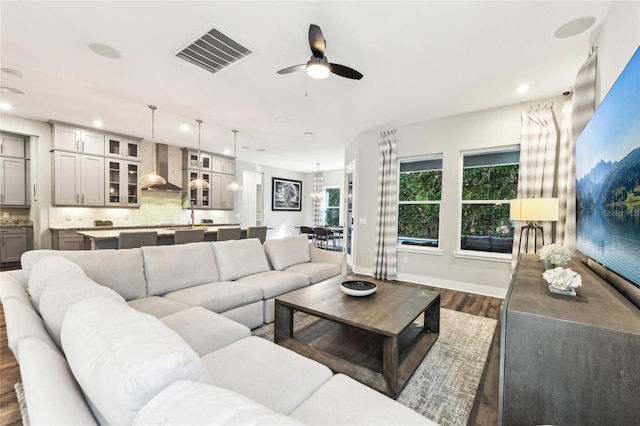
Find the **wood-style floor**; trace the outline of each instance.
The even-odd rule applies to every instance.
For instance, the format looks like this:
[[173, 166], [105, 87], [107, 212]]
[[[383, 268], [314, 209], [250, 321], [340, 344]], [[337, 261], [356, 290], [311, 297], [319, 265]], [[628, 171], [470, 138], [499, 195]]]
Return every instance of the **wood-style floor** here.
[[[497, 425], [498, 409], [499, 353], [499, 335], [500, 323], [498, 323], [478, 390], [469, 420], [467, 425], [488, 426]], [[4, 311], [0, 304], [0, 426], [22, 425], [19, 407], [13, 386], [20, 380], [19, 366], [7, 345], [7, 338]], [[441, 292], [441, 307], [493, 319], [500, 320], [500, 310], [502, 299], [437, 288], [432, 289]], [[357, 277], [363, 279], [371, 280], [371, 277]]]

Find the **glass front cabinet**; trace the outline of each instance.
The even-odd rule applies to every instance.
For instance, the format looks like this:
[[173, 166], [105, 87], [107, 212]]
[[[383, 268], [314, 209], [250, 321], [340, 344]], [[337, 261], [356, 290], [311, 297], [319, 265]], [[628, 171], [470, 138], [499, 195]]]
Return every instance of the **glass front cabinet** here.
[[138, 182], [140, 171], [140, 163], [121, 160], [107, 159], [106, 164], [106, 189], [105, 204], [109, 206], [115, 206], [140, 207], [140, 188]]
[[[185, 207], [190, 208], [192, 203], [194, 208], [201, 208], [206, 209], [211, 207], [211, 192], [210, 188], [194, 188], [189, 188], [189, 202], [190, 204]], [[188, 182], [198, 178], [198, 170], [187, 170], [187, 181], [184, 187], [188, 187]], [[207, 172], [200, 172], [203, 180], [210, 184], [211, 184], [211, 174]]]
[[139, 160], [139, 142], [134, 141], [115, 136], [107, 135], [105, 145], [105, 155], [111, 157], [117, 157], [132, 160]]

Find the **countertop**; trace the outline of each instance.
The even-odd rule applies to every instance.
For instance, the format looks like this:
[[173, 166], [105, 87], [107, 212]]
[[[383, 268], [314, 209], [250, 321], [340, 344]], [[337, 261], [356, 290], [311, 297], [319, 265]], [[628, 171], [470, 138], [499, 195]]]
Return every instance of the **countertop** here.
[[[116, 229], [109, 227], [113, 229], [95, 229], [98, 227], [95, 227], [90, 230], [78, 230], [77, 233], [85, 236], [91, 239], [96, 240], [118, 239], [120, 232], [126, 229]], [[176, 228], [181, 229], [187, 229], [191, 227], [169, 227], [165, 228], [159, 227], [146, 227], [142, 228], [138, 227], [132, 228], [128, 228], [128, 230], [135, 229], [143, 229], [147, 231], [156, 231], [159, 236], [172, 236], [175, 234]], [[205, 228], [205, 234], [212, 233], [217, 233], [219, 228], [234, 227], [233, 225], [224, 225], [218, 226], [195, 226], [194, 228], [198, 229]]]
[[[174, 229], [191, 228], [193, 225], [185, 224], [169, 224], [161, 223], [163, 224], [145, 225], [123, 226], [95, 226], [73, 227], [50, 227], [50, 231], [91, 231], [114, 230], [134, 230], [138, 229], [143, 230], [156, 229]], [[237, 223], [225, 223], [223, 224], [198, 224], [194, 225], [195, 228], [206, 227], [241, 226]]]

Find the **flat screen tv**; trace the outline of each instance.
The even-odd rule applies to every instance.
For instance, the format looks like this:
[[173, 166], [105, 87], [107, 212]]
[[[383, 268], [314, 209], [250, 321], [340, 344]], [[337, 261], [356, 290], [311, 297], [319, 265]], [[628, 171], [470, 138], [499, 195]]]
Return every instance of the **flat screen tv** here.
[[631, 293], [631, 299], [638, 306], [640, 300], [633, 300], [640, 292], [640, 48], [638, 48], [596, 111], [576, 142], [576, 249], [606, 268], [607, 276], [611, 275], [615, 281], [620, 281], [620, 277]]

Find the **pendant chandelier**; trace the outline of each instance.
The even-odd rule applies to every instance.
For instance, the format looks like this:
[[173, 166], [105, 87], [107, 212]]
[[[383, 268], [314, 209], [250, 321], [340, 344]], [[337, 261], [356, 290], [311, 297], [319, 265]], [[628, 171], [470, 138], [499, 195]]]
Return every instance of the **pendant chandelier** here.
[[313, 201], [322, 201], [325, 195], [324, 192], [324, 178], [323, 174], [319, 171], [319, 163], [317, 163], [318, 170], [314, 176], [313, 181], [313, 190], [311, 193], [311, 197]]
[[189, 188], [209, 188], [210, 184], [202, 178], [201, 169], [202, 164], [201, 149], [201, 125], [203, 121], [199, 119], [194, 120], [198, 123], [198, 170], [196, 178], [190, 181], [188, 185]]
[[152, 118], [151, 141], [152, 145], [151, 148], [152, 152], [152, 156], [151, 171], [148, 173], [140, 177], [139, 182], [141, 189], [149, 188], [155, 185], [162, 185], [166, 184], [166, 180], [160, 176], [156, 174], [155, 168], [156, 162], [155, 157], [155, 153], [154, 128], [155, 124], [154, 119], [155, 111], [157, 107], [152, 105], [148, 105], [152, 112]]
[[[234, 181], [229, 184], [225, 187], [225, 190], [233, 191], [235, 192], [242, 191], [243, 187], [238, 183], [236, 181], [234, 175]], [[237, 155], [237, 136], [238, 130], [232, 130], [234, 134], [234, 160], [236, 159]]]

